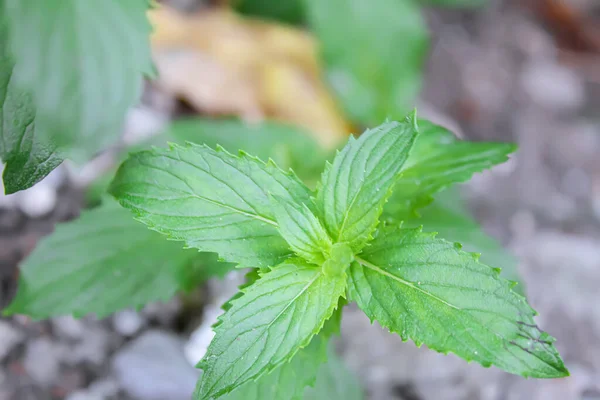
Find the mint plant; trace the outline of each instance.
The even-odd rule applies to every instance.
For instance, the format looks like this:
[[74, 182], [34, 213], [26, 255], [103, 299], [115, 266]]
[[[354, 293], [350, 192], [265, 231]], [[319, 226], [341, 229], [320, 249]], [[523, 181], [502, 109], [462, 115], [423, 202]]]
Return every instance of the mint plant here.
[[[527, 377], [546, 378], [562, 377], [569, 374], [552, 343], [554, 339], [537, 327], [533, 318], [535, 314], [524, 298], [512, 290], [515, 284], [500, 277], [498, 270], [479, 263], [479, 255], [463, 251], [460, 245], [440, 239], [417, 228], [405, 228], [399, 223], [378, 223], [396, 184], [401, 188], [406, 179], [418, 183], [436, 182], [409, 193], [421, 202], [423, 197], [504, 159], [514, 148], [509, 145], [472, 146], [469, 154], [460, 143], [437, 155], [439, 168], [418, 149], [434, 142], [439, 129], [419, 133], [419, 124], [414, 113], [401, 122], [387, 122], [351, 140], [326, 167], [315, 193], [290, 171], [284, 172], [273, 161], [264, 162], [242, 151], [236, 156], [223, 149], [189, 143], [132, 154], [121, 166], [109, 191], [142, 222], [153, 230], [199, 250], [219, 253], [220, 260], [258, 269], [258, 278], [231, 300], [215, 328], [216, 335], [199, 365], [204, 370], [194, 397], [198, 399], [219, 398], [282, 373], [317, 340], [326, 340], [329, 329], [322, 330], [347, 301], [355, 302], [367, 316], [405, 339], [443, 353], [452, 352], [465, 359]], [[303, 392], [299, 389], [284, 398], [299, 398]], [[313, 375], [306, 382], [315, 382], [317, 369], [312, 368]], [[423, 172], [417, 182], [411, 170]], [[454, 160], [450, 169], [442, 160]]]
[[[339, 332], [343, 308], [352, 301], [372, 320], [413, 343], [527, 377], [552, 378], [569, 375], [549, 336], [535, 325], [533, 311], [510, 281], [453, 242], [446, 241], [430, 231], [440, 231], [442, 237], [464, 241], [473, 250], [490, 249], [487, 260], [497, 268], [511, 262], [494, 242], [482, 240], [481, 230], [445, 189], [505, 160], [516, 147], [499, 143], [473, 143], [457, 140], [450, 131], [412, 115], [399, 122], [387, 122], [353, 138], [327, 163], [327, 154], [290, 128], [272, 122], [253, 127], [234, 121], [182, 121], [157, 141], [195, 142], [133, 153], [120, 167], [108, 190], [118, 200], [100, 196], [100, 207], [84, 211], [80, 219], [59, 225], [53, 234], [45, 238], [21, 266], [18, 294], [3, 314], [23, 313], [37, 319], [68, 314], [105, 316], [124, 308], [139, 308], [148, 302], [168, 299], [180, 291], [190, 290], [209, 278], [222, 276], [234, 268], [249, 268], [247, 283], [224, 307], [225, 312], [214, 327], [216, 335], [199, 367], [204, 371], [194, 394], [194, 399], [359, 399], [362, 395], [332, 350], [331, 338]], [[6, 165], [2, 176], [7, 194], [31, 187], [67, 158], [83, 161], [115, 140], [128, 108], [138, 100], [143, 77], [154, 76], [149, 44], [148, 1], [0, 0], [0, 156]], [[295, 0], [281, 4], [267, 0], [245, 0], [237, 3], [245, 12], [307, 23], [320, 41], [327, 79], [351, 121], [372, 126], [386, 118], [401, 119], [419, 90], [428, 37], [418, 4], [476, 5], [481, 0], [381, 0], [366, 2]], [[388, 43], [401, 43], [391, 52]]]

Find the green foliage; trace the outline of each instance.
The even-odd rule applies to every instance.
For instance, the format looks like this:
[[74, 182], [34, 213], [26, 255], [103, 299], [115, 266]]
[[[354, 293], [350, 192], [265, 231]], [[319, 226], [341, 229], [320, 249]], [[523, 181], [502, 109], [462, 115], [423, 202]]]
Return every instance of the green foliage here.
[[388, 196], [397, 176], [408, 156], [417, 134], [416, 115], [414, 114], [401, 123], [390, 122], [368, 131], [356, 140], [352, 136], [347, 146], [336, 157], [331, 165], [327, 165], [317, 197], [317, 202], [325, 227], [335, 242], [348, 243], [353, 250], [359, 251], [369, 239], [371, 233], [375, 228], [384, 203]]
[[[320, 40], [328, 80], [353, 121], [371, 126], [389, 117], [403, 122], [387, 122], [350, 140], [326, 167], [316, 191], [309, 189], [328, 155], [298, 130], [276, 122], [251, 126], [237, 121], [196, 120], [176, 123], [161, 140], [200, 142], [133, 153], [119, 168], [109, 190], [135, 216], [108, 200], [76, 221], [63, 224], [39, 245], [22, 266], [18, 295], [4, 313], [24, 313], [36, 318], [67, 314], [104, 316], [119, 309], [168, 298], [180, 290], [189, 290], [211, 276], [221, 276], [236, 266], [251, 267], [248, 282], [227, 304], [215, 328], [216, 335], [199, 365], [204, 371], [196, 389], [194, 399], [360, 399], [363, 395], [334, 354], [328, 338], [337, 332], [346, 296], [357, 303], [366, 314], [406, 340], [488, 366], [493, 365], [522, 376], [549, 378], [569, 375], [549, 336], [534, 324], [535, 313], [507, 280], [459, 246], [409, 226], [438, 230], [444, 237], [464, 240], [469, 248], [490, 250], [489, 263], [505, 266], [509, 263], [495, 242], [487, 241], [464, 209], [457, 206], [451, 195], [429, 205], [437, 193], [507, 159], [515, 146], [497, 143], [471, 143], [458, 140], [449, 131], [411, 115], [402, 120], [419, 88], [428, 38], [417, 2], [405, 0], [346, 1], [338, 0], [239, 0], [237, 8], [250, 14], [298, 22], [305, 18]], [[148, 41], [147, 0], [0, 0], [0, 156], [6, 165], [3, 179], [8, 193], [34, 185], [65, 158], [85, 159], [112, 141], [119, 132], [127, 109], [138, 100], [143, 75], [153, 74]], [[435, 2], [468, 4], [469, 0], [440, 0]], [[277, 166], [292, 167], [307, 183], [293, 173]]]
[[239, 12], [251, 16], [280, 21], [292, 24], [301, 24], [304, 20], [304, 6], [302, 0], [233, 0], [231, 5]]
[[11, 193], [31, 187], [61, 163], [65, 156], [82, 162], [116, 139], [120, 133], [126, 111], [137, 102], [140, 93], [143, 74], [153, 74], [149, 43], [150, 27], [145, 15], [149, 2], [145, 0], [132, 0], [124, 2], [117, 0], [93, 1], [63, 0], [0, 0], [0, 156], [6, 165], [3, 176], [6, 193]]
[[[465, 251], [481, 253], [481, 262], [487, 265], [493, 265], [502, 269], [501, 275], [507, 279], [520, 281], [517, 269], [517, 261], [514, 256], [504, 249], [498, 241], [486, 234], [481, 228], [477, 222], [470, 214], [463, 200], [457, 187], [452, 187], [436, 195], [433, 203], [419, 211], [418, 215], [406, 217], [403, 227], [408, 228], [416, 228], [423, 226], [425, 231], [436, 232], [443, 238], [461, 243]], [[398, 216], [388, 215], [387, 221], [399, 223]], [[514, 290], [522, 291], [522, 281]]]
[[357, 257], [350, 270], [349, 285], [350, 296], [369, 317], [401, 336], [403, 340], [411, 339], [418, 345], [425, 344], [431, 349], [444, 353], [452, 352], [469, 361], [475, 361], [487, 367], [493, 364], [509, 372], [528, 377], [545, 378], [569, 375], [552, 343], [554, 339], [537, 327], [533, 319], [535, 313], [521, 296], [511, 290], [511, 284], [499, 277], [499, 271], [480, 263], [477, 256], [460, 250], [460, 246], [437, 238], [432, 234], [424, 234], [418, 229], [405, 229], [390, 227], [380, 230], [375, 240]]
[[280, 234], [287, 242], [292, 250], [298, 255], [310, 262], [319, 265], [323, 263], [331, 251], [332, 245], [330, 238], [318, 219], [308, 207], [306, 204], [288, 201], [282, 197], [271, 196], [271, 201], [274, 213]]
[[113, 200], [107, 200], [102, 206], [83, 213], [79, 219], [59, 225], [54, 233], [42, 240], [22, 265], [17, 296], [4, 312], [8, 314], [23, 313], [38, 319], [70, 314], [81, 316], [91, 313], [101, 317], [128, 307], [139, 307], [151, 301], [168, 300], [178, 291], [190, 289], [217, 272], [220, 276], [232, 268], [231, 264], [217, 263], [215, 255], [191, 250], [183, 250], [180, 243], [168, 241], [131, 218], [128, 211], [123, 209]]
[[153, 74], [153, 68], [150, 56], [149, 40], [150, 26], [145, 14], [149, 4], [148, 0], [130, 0], [125, 2], [118, 0], [90, 1], [68, 0], [5, 0], [4, 11], [9, 24], [11, 47], [16, 60], [15, 81], [21, 88], [31, 91], [36, 109], [36, 119], [51, 132], [59, 132], [49, 138], [60, 146], [67, 146], [71, 155], [80, 158], [77, 153], [84, 157], [91, 155], [110, 142], [119, 134], [126, 112], [139, 98], [143, 74]]
[[163, 140], [169, 140], [177, 143], [190, 142], [207, 145], [213, 148], [221, 146], [231, 153], [235, 153], [242, 150], [263, 160], [272, 159], [281, 167], [285, 169], [291, 168], [298, 176], [304, 180], [312, 181], [321, 172], [322, 166], [328, 156], [325, 152], [312, 137], [310, 133], [298, 127], [279, 122], [271, 121], [250, 124], [242, 121], [204, 118], [195, 118], [175, 121], [166, 131]]
[[[300, 350], [296, 354], [289, 362], [285, 363], [271, 372], [262, 376], [255, 382], [249, 382], [241, 386], [229, 394], [222, 397], [225, 400], [262, 400], [266, 399], [289, 400], [303, 400], [305, 388], [314, 385], [318, 375], [319, 367], [327, 361], [327, 348], [328, 338], [321, 333], [313, 338], [308, 346]], [[194, 397], [198, 398], [200, 396], [197, 392]]]
[[348, 1], [344, 0], [305, 0], [308, 23], [319, 40], [326, 69], [326, 77], [351, 119], [368, 126], [376, 125], [386, 118], [401, 119], [410, 108], [421, 86], [422, 72], [428, 48], [428, 34], [419, 8], [413, 1], [401, 0]]
[[[6, 194], [10, 194], [20, 190], [29, 188], [42, 179], [62, 162], [62, 158], [57, 154], [54, 146], [42, 143], [38, 139], [40, 128], [35, 120], [36, 116], [35, 111], [30, 94], [16, 86], [13, 77], [14, 63], [10, 54], [8, 39], [8, 31], [5, 19], [0, 13], [0, 159], [6, 164], [3, 173], [3, 181]], [[4, 1], [0, 0], [0, 11]]]
[[231, 306], [221, 318], [215, 328], [216, 335], [211, 343], [203, 360], [198, 366], [205, 370], [196, 392], [197, 398], [205, 399], [216, 398], [231, 391], [237, 387], [275, 369], [282, 364], [288, 362], [295, 353], [309, 343], [312, 337], [320, 331], [324, 323], [332, 314], [345, 290], [346, 280], [344, 275], [333, 278], [325, 275], [321, 269], [297, 259], [292, 259], [272, 269], [265, 273], [253, 284], [243, 290], [243, 295], [231, 302]]
[[226, 261], [240, 263], [246, 266], [265, 267], [278, 264], [291, 254], [288, 245], [278, 232], [269, 195], [277, 195], [304, 204], [310, 204], [310, 190], [291, 173], [285, 173], [272, 162], [265, 163], [242, 152], [237, 157], [220, 148], [214, 150], [205, 146], [189, 144], [185, 148], [175, 144], [169, 149], [155, 149], [134, 154], [121, 166], [111, 186], [111, 193], [117, 197], [124, 206], [133, 210], [139, 220], [173, 239], [185, 241], [187, 245], [205, 251], [216, 251]]
[[412, 216], [417, 208], [425, 206], [433, 200], [432, 195], [456, 183], [467, 181], [474, 173], [479, 172], [506, 161], [509, 154], [516, 150], [516, 146], [508, 143], [474, 142], [463, 141], [456, 138], [451, 132], [444, 128], [427, 121], [419, 121], [420, 134], [417, 140], [409, 158], [404, 165], [401, 176], [394, 188], [394, 193], [383, 211], [388, 215], [401, 220]]
[[[277, 381], [288, 379], [284, 369], [301, 362], [301, 354], [348, 292], [368, 316], [407, 339], [445, 353], [452, 352], [486, 366], [494, 364], [510, 372], [533, 377], [558, 377], [568, 374], [552, 344], [553, 339], [535, 326], [533, 312], [523, 297], [512, 291], [513, 284], [500, 277], [498, 271], [479, 262], [474, 255], [461, 251], [460, 247], [415, 229], [401, 229], [396, 224], [376, 229], [383, 205], [395, 184], [410, 189], [410, 194], [421, 198], [470, 177], [473, 173], [505, 159], [512, 146], [497, 144], [470, 144], [457, 141], [445, 131], [423, 120], [421, 124], [427, 128], [420, 138], [414, 113], [402, 122], [387, 122], [348, 142], [323, 173], [323, 181], [314, 196], [292, 173], [284, 173], [271, 162], [265, 163], [242, 152], [239, 156], [197, 145], [177, 146], [133, 154], [122, 166], [112, 186], [112, 194], [149, 227], [204, 251], [216, 251], [225, 259], [261, 269], [260, 278], [242, 289], [225, 307], [226, 311], [215, 328], [216, 335], [200, 365], [204, 372], [196, 390], [195, 399], [261, 395], [273, 389]], [[413, 177], [417, 170], [422, 174], [418, 181]], [[222, 224], [214, 215], [225, 218]]]
[[317, 378], [314, 387], [306, 387], [304, 400], [320, 400], [324, 399], [331, 400], [364, 400], [364, 395], [356, 377], [351, 374], [335, 352], [333, 344], [330, 344], [327, 357], [327, 362], [321, 365], [317, 373]]

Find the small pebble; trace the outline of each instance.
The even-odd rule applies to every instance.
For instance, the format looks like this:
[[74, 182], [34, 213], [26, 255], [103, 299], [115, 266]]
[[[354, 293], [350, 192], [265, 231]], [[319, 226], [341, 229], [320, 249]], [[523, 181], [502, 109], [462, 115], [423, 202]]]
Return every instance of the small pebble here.
[[113, 326], [116, 332], [123, 336], [133, 336], [144, 326], [145, 322], [142, 316], [137, 312], [133, 310], [124, 310], [117, 313], [113, 316]]
[[7, 321], [0, 321], [0, 362], [12, 351], [12, 349], [16, 346], [23, 341], [24, 337], [21, 331], [14, 327]]

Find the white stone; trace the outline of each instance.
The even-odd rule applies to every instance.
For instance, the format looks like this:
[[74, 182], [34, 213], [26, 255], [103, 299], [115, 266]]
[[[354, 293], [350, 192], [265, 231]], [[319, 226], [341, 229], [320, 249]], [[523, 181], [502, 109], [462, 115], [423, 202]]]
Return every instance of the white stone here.
[[117, 313], [113, 316], [113, 326], [116, 332], [123, 336], [132, 336], [135, 334], [143, 327], [145, 322], [142, 316], [137, 312], [133, 310], [124, 310]]
[[0, 361], [4, 359], [11, 351], [15, 346], [22, 342], [23, 338], [23, 334], [19, 330], [15, 328], [7, 321], [0, 321]]
[[544, 60], [537, 60], [531, 62], [525, 66], [521, 78], [521, 82], [527, 95], [535, 102], [540, 105], [553, 110], [570, 110], [578, 108], [582, 105], [585, 99], [585, 88], [583, 83], [575, 72], [558, 64]]
[[23, 365], [28, 375], [37, 383], [43, 386], [48, 386], [54, 383], [58, 377], [59, 371], [61, 350], [59, 346], [47, 338], [38, 338], [28, 343], [23, 361]]
[[142, 400], [189, 400], [194, 390], [200, 372], [188, 363], [183, 352], [183, 343], [181, 339], [169, 333], [156, 330], [146, 332], [118, 352], [112, 362], [113, 371], [121, 386], [130, 396]]

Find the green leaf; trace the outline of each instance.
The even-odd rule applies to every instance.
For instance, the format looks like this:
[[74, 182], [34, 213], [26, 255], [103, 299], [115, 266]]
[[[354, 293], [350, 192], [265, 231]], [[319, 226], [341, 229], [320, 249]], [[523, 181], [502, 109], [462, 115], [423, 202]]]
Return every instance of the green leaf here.
[[[517, 259], [495, 239], [484, 232], [478, 223], [472, 216], [460, 194], [458, 187], [451, 187], [438, 194], [432, 204], [419, 211], [420, 216], [411, 216], [404, 220], [403, 228], [416, 228], [423, 226], [424, 231], [431, 232], [437, 232], [439, 237], [455, 242], [461, 243], [465, 251], [481, 253], [480, 261], [487, 265], [493, 265], [502, 269], [501, 276], [509, 280], [518, 281], [519, 285], [513, 288], [523, 295], [523, 283], [518, 273], [517, 266]], [[401, 221], [390, 218], [387, 220], [398, 223]]]
[[232, 4], [235, 10], [245, 15], [294, 24], [299, 24], [303, 22], [305, 18], [304, 6], [302, 0], [233, 0]]
[[330, 343], [328, 350], [328, 359], [326, 363], [322, 364], [317, 373], [317, 379], [314, 387], [310, 387], [305, 390], [304, 400], [364, 400], [364, 394], [357, 378], [350, 372], [336, 353], [334, 343]]
[[347, 242], [354, 251], [360, 250], [366, 243], [377, 224], [383, 205], [391, 190], [417, 136], [416, 117], [414, 113], [411, 120], [409, 116], [404, 122], [387, 122], [374, 129], [368, 130], [357, 139], [351, 138], [342, 151], [337, 154], [332, 165], [328, 164], [322, 178], [322, 183], [317, 195], [317, 204], [322, 215], [322, 221], [334, 242]]
[[330, 318], [338, 304], [339, 298], [344, 295], [346, 283], [344, 275], [334, 279], [325, 276], [321, 269], [297, 259], [273, 268], [253, 284], [245, 289], [242, 296], [231, 301], [230, 309], [221, 317], [215, 328], [216, 335], [199, 365], [204, 371], [196, 391], [196, 398], [203, 399], [217, 398], [271, 371], [290, 360], [300, 349], [308, 345], [312, 337], [320, 331], [325, 321]]
[[331, 0], [305, 0], [306, 8], [309, 24], [319, 40], [326, 69], [326, 77], [351, 119], [369, 126], [374, 126], [387, 118], [400, 119], [411, 109], [415, 98], [420, 90], [425, 59], [428, 51], [428, 32], [419, 8], [412, 0], [379, 0], [363, 1]]
[[277, 196], [271, 196], [271, 202], [280, 233], [295, 253], [311, 263], [321, 265], [329, 255], [332, 245], [330, 238], [318, 219], [305, 203], [299, 203]]
[[306, 181], [314, 180], [321, 172], [328, 155], [313, 138], [309, 132], [295, 126], [275, 121], [267, 121], [260, 123], [249, 123], [237, 120], [196, 118], [175, 121], [166, 131], [166, 137], [177, 143], [190, 142], [204, 144], [214, 148], [219, 145], [230, 152], [235, 153], [242, 150], [263, 160], [272, 159], [283, 169], [291, 168], [301, 178]]
[[91, 1], [69, 0], [5, 0], [4, 11], [9, 22], [11, 46], [16, 61], [15, 80], [21, 88], [32, 93], [35, 107], [37, 111], [36, 117], [45, 128], [44, 133], [49, 135], [44, 142], [53, 142], [70, 150], [70, 156], [76, 160], [91, 155], [119, 136], [127, 109], [137, 102], [141, 92], [142, 74], [153, 74], [149, 43], [150, 25], [145, 15], [149, 5], [149, 0], [111, 0]]
[[[314, 385], [321, 365], [327, 361], [327, 348], [328, 338], [322, 334], [314, 336], [309, 345], [296, 353], [290, 361], [280, 366], [268, 374], [262, 376], [255, 382], [251, 381], [246, 383], [225, 396], [220, 398], [224, 400], [263, 400], [267, 399], [286, 400], [303, 400], [305, 388]], [[195, 397], [195, 399], [200, 399], [200, 397]]]
[[516, 145], [508, 143], [478, 142], [471, 142], [459, 140], [448, 130], [424, 120], [419, 120], [419, 127], [420, 133], [409, 158], [404, 165], [401, 175], [394, 188], [394, 193], [390, 198], [384, 212], [388, 216], [399, 218], [398, 215], [406, 215], [412, 213], [414, 209], [429, 204], [432, 200], [432, 195], [456, 183], [467, 181], [476, 173], [508, 160], [508, 155], [516, 150]]
[[[30, 94], [16, 87], [13, 77], [14, 64], [8, 48], [8, 31], [3, 16], [0, 16], [0, 157], [5, 164], [3, 175], [3, 181], [6, 194], [10, 194], [30, 187], [45, 177], [62, 162], [62, 157], [58, 155], [54, 147], [40, 142], [37, 138], [40, 134], [40, 126], [35, 122], [36, 116]], [[0, 0], [0, 11], [4, 8]]]
[[92, 210], [84, 211], [79, 219], [58, 225], [55, 232], [41, 240], [29, 257], [22, 264], [17, 295], [13, 302], [4, 312], [8, 314], [25, 314], [37, 319], [54, 316], [72, 314], [78, 317], [91, 313], [102, 317], [121, 309], [141, 306], [152, 301], [170, 299], [179, 289], [187, 289], [208, 277], [208, 271], [201, 273], [204, 266], [215, 272], [219, 267], [224, 271], [231, 270], [231, 265], [216, 263], [215, 255], [198, 253], [193, 250], [183, 250], [180, 244], [171, 242], [132, 219], [130, 213], [111, 200]]
[[185, 147], [174, 145], [169, 149], [156, 149], [133, 154], [121, 166], [111, 186], [111, 192], [123, 206], [132, 210], [141, 222], [175, 240], [185, 241], [188, 246], [204, 251], [217, 252], [224, 260], [255, 267], [262, 267], [276, 265], [292, 254], [287, 243], [279, 234], [268, 194], [293, 199], [300, 203], [309, 204], [311, 192], [291, 173], [285, 173], [272, 162], [265, 163], [242, 152], [237, 157], [220, 148], [216, 150], [204, 146], [189, 144]]
[[566, 376], [568, 372], [553, 344], [554, 339], [538, 328], [533, 319], [535, 314], [524, 298], [511, 290], [511, 283], [499, 277], [498, 271], [480, 263], [477, 256], [460, 250], [460, 245], [450, 243], [415, 229], [402, 229], [393, 227], [380, 230], [376, 239], [356, 259], [349, 271], [349, 295], [368, 316], [390, 330], [399, 334], [403, 340], [411, 339], [419, 346], [424, 343], [431, 349], [444, 353], [452, 352], [469, 361], [476, 361], [486, 367], [494, 365], [508, 372], [528, 377], [551, 378]]

